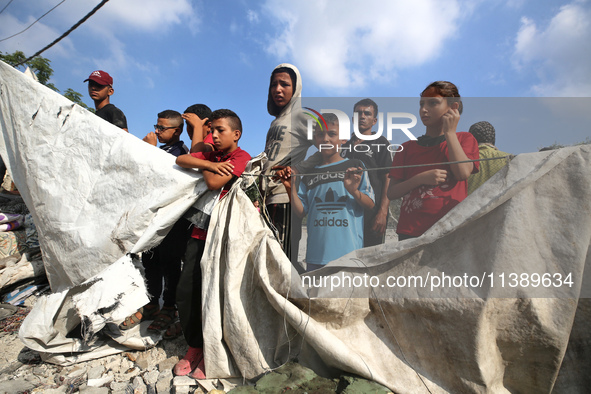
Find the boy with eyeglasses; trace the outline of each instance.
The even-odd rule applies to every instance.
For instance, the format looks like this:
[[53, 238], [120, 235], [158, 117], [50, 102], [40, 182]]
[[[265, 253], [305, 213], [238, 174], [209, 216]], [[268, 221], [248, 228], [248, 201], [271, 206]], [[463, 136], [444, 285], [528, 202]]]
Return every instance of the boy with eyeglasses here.
[[157, 147], [157, 141], [164, 144], [160, 148], [167, 152], [172, 154], [177, 157], [190, 151], [180, 138], [184, 125], [182, 116], [179, 112], [172, 110], [166, 110], [158, 114], [157, 124], [154, 127], [155, 131], [147, 134], [143, 140]]
[[[181, 217], [160, 244], [153, 249], [142, 254], [142, 262], [144, 267], [148, 293], [150, 297], [150, 302], [135, 313], [126, 318], [119, 326], [121, 330], [128, 330], [138, 325], [143, 320], [154, 320], [149, 326], [147, 331], [164, 332], [174, 323], [176, 316], [176, 291], [181, 271], [181, 259], [185, 252], [189, 231], [190, 223]], [[183, 118], [179, 112], [172, 110], [166, 110], [159, 113], [155, 130], [144, 137], [144, 141], [156, 146], [158, 141], [164, 144], [160, 148], [176, 157], [188, 153], [189, 149], [180, 139], [183, 129]], [[171, 337], [181, 334], [177, 331], [167, 334]], [[161, 294], [163, 299], [163, 306], [161, 310], [159, 302]], [[161, 287], [164, 279], [164, 289]]]
[[100, 70], [95, 70], [91, 74], [84, 82], [89, 82], [88, 86], [89, 96], [93, 99], [95, 106], [95, 113], [96, 115], [112, 124], [121, 128], [126, 131], [128, 131], [126, 118], [123, 112], [118, 108], [112, 104], [110, 104], [110, 96], [114, 94], [113, 83], [113, 79], [107, 72]]

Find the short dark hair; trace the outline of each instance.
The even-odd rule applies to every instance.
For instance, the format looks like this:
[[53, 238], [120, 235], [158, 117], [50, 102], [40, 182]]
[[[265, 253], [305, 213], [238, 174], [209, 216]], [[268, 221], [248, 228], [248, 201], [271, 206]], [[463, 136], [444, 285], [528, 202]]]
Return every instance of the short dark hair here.
[[435, 81], [430, 84], [425, 88], [421, 94], [421, 97], [425, 92], [425, 91], [433, 87], [439, 95], [446, 98], [450, 106], [453, 102], [459, 102], [459, 110], [460, 115], [463, 111], [463, 104], [460, 97], [459, 91], [456, 85], [448, 81]]
[[[322, 116], [327, 125], [332, 124], [334, 124], [339, 125], [339, 121], [337, 115], [331, 112], [327, 112], [322, 114]], [[316, 122], [315, 129], [316, 131], [318, 128], [323, 129], [325, 128], [324, 124], [320, 119], [320, 127]]]
[[158, 113], [157, 117], [163, 119], [167, 119], [171, 120], [175, 122], [182, 132], [184, 123], [182, 117], [180, 113], [174, 110], [165, 110], [159, 113]]
[[211, 109], [206, 105], [204, 104], [195, 104], [190, 106], [183, 112], [186, 113], [191, 113], [195, 114], [201, 119], [209, 118], [210, 122], [212, 113]]
[[361, 100], [354, 105], [354, 112], [357, 107], [373, 107], [374, 113], [374, 117], [378, 117], [378, 105], [373, 100], [369, 98], [366, 98]]
[[219, 109], [212, 112], [210, 119], [212, 121], [223, 118], [228, 119], [229, 126], [234, 130], [239, 130], [242, 135], [242, 124], [240, 119], [236, 113], [231, 110], [227, 109]]
[[297, 81], [297, 77], [294, 70], [292, 68], [286, 67], [280, 67], [275, 69], [274, 69], [271, 75], [271, 81], [273, 80], [273, 76], [278, 73], [287, 73], [290, 77], [292, 84], [294, 94], [295, 93]]

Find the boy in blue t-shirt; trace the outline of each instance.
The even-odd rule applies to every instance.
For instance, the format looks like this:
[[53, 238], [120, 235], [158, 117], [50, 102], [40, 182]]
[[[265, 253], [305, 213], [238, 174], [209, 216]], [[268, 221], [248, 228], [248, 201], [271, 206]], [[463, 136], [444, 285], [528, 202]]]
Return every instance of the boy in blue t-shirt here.
[[319, 150], [322, 157], [321, 163], [313, 169], [316, 175], [304, 175], [297, 190], [292, 184], [294, 178], [290, 166], [276, 173], [281, 180], [290, 196], [293, 212], [300, 217], [307, 215], [307, 230], [308, 230], [306, 255], [307, 271], [317, 269], [350, 252], [363, 247], [363, 220], [364, 210], [371, 210], [374, 206], [374, 195], [362, 162], [355, 159], [345, 159], [340, 156], [340, 146], [344, 141], [339, 140], [339, 127], [338, 118], [332, 113], [323, 114], [327, 127], [316, 125], [313, 136], [315, 145]]

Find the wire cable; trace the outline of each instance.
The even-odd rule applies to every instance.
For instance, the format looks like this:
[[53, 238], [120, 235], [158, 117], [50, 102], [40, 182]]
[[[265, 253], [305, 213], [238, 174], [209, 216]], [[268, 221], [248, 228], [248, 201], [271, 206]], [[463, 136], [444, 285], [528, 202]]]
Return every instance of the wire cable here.
[[71, 33], [74, 30], [78, 27], [88, 19], [95, 13], [105, 4], [110, 0], [102, 0], [98, 5], [79, 21], [61, 36], [45, 47], [30, 57], [14, 66], [16, 67], [20, 66], [26, 63], [42, 53], [56, 44]]
[[13, 0], [10, 0], [2, 10], [0, 10], [0, 14], [11, 4]]
[[62, 0], [62, 1], [48, 11], [36, 20], [23, 30], [13, 35], [0, 40], [0, 42], [2, 42], [25, 32], [26, 31], [44, 17], [55, 9], [60, 5], [66, 1], [67, 0]]
[[[484, 158], [470, 160], [456, 161], [435, 163], [421, 164], [398, 166], [394, 166], [374, 168], [363, 168], [358, 171], [362, 172], [379, 171], [394, 169], [421, 167], [439, 166], [444, 165], [465, 163], [474, 162], [489, 161], [493, 160], [512, 159], [513, 155], [507, 155], [507, 156]], [[345, 173], [347, 171], [332, 171], [330, 172], [323, 172], [301, 173], [296, 174], [292, 172], [292, 176], [298, 176], [298, 177], [331, 174]], [[243, 174], [244, 176], [261, 177], [272, 178], [277, 175], [271, 174], [260, 174], [256, 175], [250, 174]]]

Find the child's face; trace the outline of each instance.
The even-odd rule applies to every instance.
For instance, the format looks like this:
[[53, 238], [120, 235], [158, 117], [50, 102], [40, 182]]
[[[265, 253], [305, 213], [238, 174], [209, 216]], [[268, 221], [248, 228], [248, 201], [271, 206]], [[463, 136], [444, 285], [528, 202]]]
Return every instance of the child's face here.
[[162, 118], [158, 118], [156, 127], [155, 132], [158, 138], [159, 143], [168, 144], [174, 143], [178, 141], [181, 133], [179, 126], [169, 119]]
[[281, 108], [288, 104], [291, 99], [293, 95], [293, 88], [291, 79], [288, 73], [284, 72], [280, 72], [273, 75], [270, 88], [270, 93], [273, 100], [276, 105]]
[[214, 119], [211, 126], [212, 130], [212, 135], [214, 146], [216, 150], [227, 151], [233, 147], [237, 146], [237, 142], [240, 137], [240, 130], [233, 130], [227, 118]]
[[425, 126], [437, 126], [440, 124], [442, 116], [450, 110], [451, 108], [448, 103], [447, 98], [443, 97], [432, 87], [425, 91], [422, 95], [420, 101], [420, 116], [422, 121]]
[[92, 80], [88, 81], [88, 89], [89, 95], [93, 101], [97, 101], [102, 102], [107, 98], [115, 92], [112, 87], [108, 85], [101, 85]]
[[336, 154], [338, 154], [338, 150], [343, 142], [342, 140], [339, 140], [339, 127], [338, 123], [328, 123], [328, 129], [326, 130], [317, 126], [315, 127], [313, 136], [314, 138], [314, 145], [319, 149], [320, 153], [324, 156], [330, 156]]

